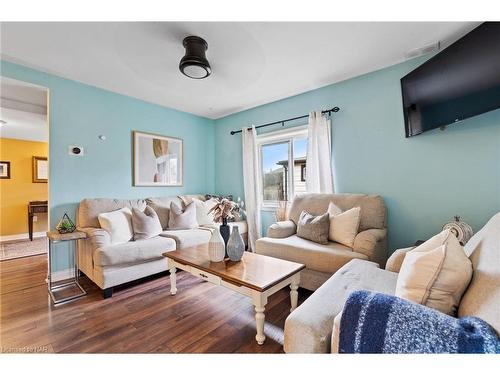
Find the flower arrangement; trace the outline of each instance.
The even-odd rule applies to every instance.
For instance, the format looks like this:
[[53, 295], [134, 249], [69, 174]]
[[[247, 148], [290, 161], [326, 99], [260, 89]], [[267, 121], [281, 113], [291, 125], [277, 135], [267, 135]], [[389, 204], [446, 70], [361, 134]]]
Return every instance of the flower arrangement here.
[[239, 210], [239, 206], [234, 202], [226, 198], [218, 197], [216, 198], [217, 202], [215, 206], [210, 209], [208, 213], [213, 213], [214, 217], [214, 221], [218, 223], [227, 224], [227, 220], [234, 218], [234, 212]]

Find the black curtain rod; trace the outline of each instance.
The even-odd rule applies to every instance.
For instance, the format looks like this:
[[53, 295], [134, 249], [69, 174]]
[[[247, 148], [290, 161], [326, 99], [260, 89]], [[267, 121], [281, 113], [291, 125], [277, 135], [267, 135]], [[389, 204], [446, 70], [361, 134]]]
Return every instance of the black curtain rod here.
[[[255, 127], [256, 129], [273, 125], [279, 124], [281, 123], [283, 127], [286, 121], [287, 122], [304, 118], [306, 118], [310, 115], [308, 114], [309, 115], [305, 115], [278, 121], [273, 122], [261, 125]], [[339, 107], [334, 107], [330, 109], [322, 111], [322, 115], [328, 113], [329, 116], [333, 112], [337, 112], [339, 111]], [[232, 135], [243, 132], [241, 131], [243, 130], [235, 130], [230, 132], [231, 136]], [[249, 127], [248, 130], [252, 129], [253, 128]]]

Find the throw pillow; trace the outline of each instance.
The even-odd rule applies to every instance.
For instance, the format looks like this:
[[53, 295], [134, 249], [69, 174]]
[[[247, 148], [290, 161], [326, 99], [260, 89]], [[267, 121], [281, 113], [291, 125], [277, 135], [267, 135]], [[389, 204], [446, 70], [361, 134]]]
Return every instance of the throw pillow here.
[[193, 197], [193, 201], [196, 207], [196, 215], [197, 221], [199, 225], [210, 225], [214, 223], [214, 216], [212, 212], [210, 214], [209, 211], [217, 204], [217, 200], [213, 199], [210, 199], [206, 201], [202, 201]]
[[448, 228], [406, 254], [398, 276], [395, 295], [402, 298], [430, 307], [450, 315], [455, 315], [461, 298], [471, 279], [473, 271], [471, 262], [466, 255], [458, 240]]
[[134, 239], [135, 241], [154, 237], [158, 235], [162, 232], [162, 227], [158, 216], [154, 209], [146, 205], [144, 212], [136, 208], [132, 208], [132, 223], [134, 234]]
[[354, 244], [354, 239], [358, 233], [361, 217], [360, 213], [361, 211], [360, 207], [354, 207], [344, 212], [338, 207], [334, 203], [330, 202], [327, 213], [329, 214], [330, 225], [329, 230], [329, 240], [335, 242], [339, 243], [352, 248]]
[[193, 203], [188, 204], [184, 212], [175, 202], [171, 202], [170, 206], [169, 229], [190, 229], [197, 228], [198, 224], [196, 216], [196, 205]]
[[170, 216], [170, 204], [166, 203], [162, 204], [158, 202], [148, 202], [148, 206], [150, 206], [155, 211], [158, 216], [158, 219], [160, 219], [161, 228], [164, 230], [168, 228], [168, 220]]
[[194, 199], [198, 199], [203, 196], [199, 195], [178, 195], [177, 197], [181, 200], [182, 206], [183, 207], [185, 208], [186, 207], [191, 203], [192, 203]]
[[232, 194], [228, 195], [222, 195], [206, 194], [205, 197], [206, 200], [213, 199], [211, 198], [217, 199], [221, 199], [225, 198], [231, 201], [233, 201], [233, 196]]
[[322, 244], [328, 244], [328, 233], [330, 224], [328, 212], [322, 215], [314, 216], [310, 214], [303, 210], [298, 220], [297, 231], [297, 236], [306, 239]]
[[129, 242], [133, 238], [132, 217], [132, 213], [129, 207], [125, 207], [118, 210], [106, 213], [102, 213], [98, 215], [98, 220], [100, 225], [102, 229], [106, 230], [110, 235], [111, 244], [117, 244]]

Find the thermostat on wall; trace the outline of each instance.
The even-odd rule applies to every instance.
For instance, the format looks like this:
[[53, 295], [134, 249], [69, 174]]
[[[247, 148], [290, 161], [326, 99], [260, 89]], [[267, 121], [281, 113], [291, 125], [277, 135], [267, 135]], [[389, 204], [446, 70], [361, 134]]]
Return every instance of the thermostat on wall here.
[[80, 146], [73, 145], [69, 145], [71, 146], [68, 146], [68, 153], [69, 155], [78, 156], [83, 156], [84, 154], [84, 148]]

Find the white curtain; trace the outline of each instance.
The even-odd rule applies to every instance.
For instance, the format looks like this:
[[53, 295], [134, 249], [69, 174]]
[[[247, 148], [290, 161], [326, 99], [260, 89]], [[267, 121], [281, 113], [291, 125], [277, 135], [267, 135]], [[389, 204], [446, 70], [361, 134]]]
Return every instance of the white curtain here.
[[247, 217], [248, 235], [248, 244], [251, 251], [255, 251], [255, 242], [260, 236], [261, 229], [260, 210], [260, 187], [258, 173], [258, 154], [256, 142], [257, 138], [256, 130], [253, 125], [250, 131], [246, 126], [242, 130], [242, 144], [243, 166], [243, 175], [245, 199], [245, 204]]
[[306, 187], [308, 193], [334, 193], [331, 153], [331, 149], [330, 120], [325, 118], [320, 111], [310, 112], [308, 126], [308, 133], [306, 171]]

